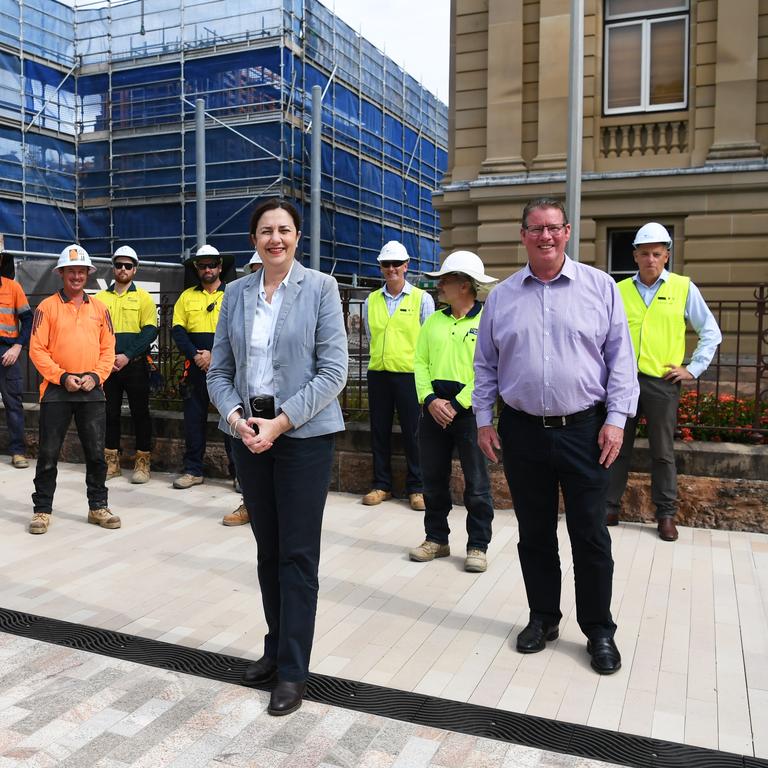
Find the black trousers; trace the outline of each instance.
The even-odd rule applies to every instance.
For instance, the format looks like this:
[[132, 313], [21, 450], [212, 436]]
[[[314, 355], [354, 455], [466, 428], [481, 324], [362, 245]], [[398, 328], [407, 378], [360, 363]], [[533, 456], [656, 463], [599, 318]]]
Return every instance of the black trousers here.
[[426, 540], [447, 545], [450, 532], [448, 517], [452, 506], [450, 486], [453, 453], [456, 448], [461, 465], [465, 483], [463, 499], [467, 511], [466, 528], [468, 536], [467, 549], [479, 549], [485, 552], [491, 539], [494, 512], [490, 489], [490, 482], [486, 460], [477, 444], [477, 432], [474, 414], [470, 412], [457, 415], [449, 426], [444, 429], [434, 421], [428, 410], [424, 408], [420, 419], [418, 434], [424, 484], [425, 512], [424, 517]]
[[86, 468], [86, 486], [89, 509], [96, 509], [108, 506], [108, 494], [105, 482], [106, 474], [106, 462], [104, 456], [105, 424], [105, 404], [103, 400], [82, 402], [42, 402], [40, 406], [38, 455], [34, 482], [35, 490], [32, 495], [34, 512], [51, 513], [57, 477], [57, 465], [60, 451], [73, 415], [85, 458]]
[[391, 450], [391, 438], [395, 410], [396, 408], [400, 425], [407, 464], [406, 493], [421, 493], [423, 489], [417, 435], [419, 415], [420, 410], [416, 393], [414, 374], [385, 371], [372, 371], [367, 372], [370, 423], [374, 476], [372, 488], [388, 491], [392, 491]]
[[124, 392], [127, 396], [129, 407], [135, 430], [135, 449], [142, 451], [150, 451], [152, 434], [149, 404], [149, 373], [146, 358], [132, 360], [122, 369], [109, 375], [103, 386], [106, 399], [106, 432], [105, 447], [109, 449], [120, 449], [121, 435], [121, 411]]
[[612, 637], [616, 628], [610, 613], [613, 570], [610, 536], [604, 523], [604, 511], [609, 473], [599, 463], [598, 433], [604, 421], [604, 414], [598, 414], [581, 422], [558, 428], [547, 429], [504, 407], [499, 422], [499, 432], [502, 443], [504, 468], [510, 490], [519, 527], [518, 551], [530, 610], [530, 618], [554, 624], [560, 621], [561, 574], [557, 534], [558, 512], [558, 487], [563, 491], [566, 523], [572, 547], [577, 616], [580, 629], [589, 638]]
[[251, 525], [257, 544], [257, 570], [268, 631], [264, 643], [264, 654], [277, 660], [279, 680], [299, 683], [308, 677], [317, 606], [319, 559], [322, 521], [334, 457], [334, 435], [326, 435], [300, 439], [282, 435], [266, 453], [253, 454], [238, 440], [232, 440], [233, 455]]
[[[192, 363], [186, 379], [186, 392], [183, 399], [185, 450], [183, 458], [183, 469], [185, 473], [199, 477], [203, 476], [203, 464], [207, 441], [207, 429], [210, 398], [207, 387], [206, 376], [207, 375]], [[224, 445], [229, 461], [229, 473], [231, 477], [235, 478], [235, 469], [232, 457], [230, 436], [224, 435]]]

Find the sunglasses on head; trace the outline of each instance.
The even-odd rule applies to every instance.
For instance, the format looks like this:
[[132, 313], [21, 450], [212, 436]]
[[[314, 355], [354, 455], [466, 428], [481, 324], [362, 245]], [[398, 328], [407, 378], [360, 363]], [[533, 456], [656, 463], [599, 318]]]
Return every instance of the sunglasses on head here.
[[113, 265], [115, 270], [130, 270], [134, 269], [134, 264], [130, 262], [115, 262]]
[[196, 263], [196, 268], [200, 271], [204, 271], [210, 269], [214, 269], [219, 266], [221, 262], [217, 261], [216, 262]]
[[397, 268], [401, 266], [407, 262], [403, 261], [391, 261], [380, 261], [381, 268]]

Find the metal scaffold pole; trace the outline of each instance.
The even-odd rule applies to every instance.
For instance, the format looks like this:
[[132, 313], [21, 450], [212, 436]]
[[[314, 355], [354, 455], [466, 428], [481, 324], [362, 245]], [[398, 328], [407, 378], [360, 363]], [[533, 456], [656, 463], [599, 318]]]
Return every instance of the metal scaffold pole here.
[[566, 176], [566, 208], [571, 226], [571, 236], [568, 245], [568, 254], [574, 261], [579, 261], [581, 194], [583, 114], [583, 64], [584, 0], [571, 0], [569, 114], [570, 118], [569, 131], [569, 145]]
[[206, 162], [205, 139], [205, 100], [198, 98], [195, 102], [196, 187], [196, 230], [198, 247], [206, 243], [207, 234], [206, 229]]
[[312, 126], [311, 149], [311, 222], [310, 268], [320, 270], [321, 208], [320, 204], [321, 184], [321, 155], [322, 113], [321, 109], [322, 99], [322, 88], [316, 84], [312, 88]]

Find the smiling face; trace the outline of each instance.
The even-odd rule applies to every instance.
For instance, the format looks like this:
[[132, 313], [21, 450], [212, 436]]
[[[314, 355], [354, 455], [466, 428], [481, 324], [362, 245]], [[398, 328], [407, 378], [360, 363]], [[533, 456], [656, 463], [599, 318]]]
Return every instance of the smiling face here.
[[253, 245], [259, 254], [265, 267], [275, 270], [287, 272], [290, 268], [297, 248], [301, 233], [297, 231], [294, 221], [288, 211], [282, 208], [276, 208], [263, 212], [256, 225], [255, 232], [251, 237]]
[[87, 267], [83, 266], [67, 266], [62, 267], [58, 270], [62, 280], [64, 293], [70, 298], [78, 295], [84, 290], [87, 280], [89, 271]]
[[[562, 212], [556, 208], [544, 207], [531, 210], [521, 232], [522, 243], [526, 249], [531, 270], [538, 277], [550, 278], [557, 274], [563, 265], [566, 245], [569, 239], [571, 229], [570, 224], [565, 224]], [[548, 228], [554, 226], [554, 231]]]
[[634, 251], [634, 260], [638, 267], [640, 279], [645, 285], [650, 286], [654, 284], [661, 274], [667, 263], [669, 258], [669, 251], [667, 245], [660, 243], [640, 244]]

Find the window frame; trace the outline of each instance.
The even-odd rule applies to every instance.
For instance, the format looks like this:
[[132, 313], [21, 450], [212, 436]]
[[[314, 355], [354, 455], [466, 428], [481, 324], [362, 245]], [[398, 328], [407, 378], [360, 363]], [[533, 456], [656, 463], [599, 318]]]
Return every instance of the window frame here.
[[[636, 14], [624, 14], [608, 17], [607, 12], [604, 27], [603, 56], [604, 67], [603, 76], [603, 114], [607, 116], [636, 113], [648, 113], [684, 110], [688, 108], [688, 100], [690, 56], [690, 5], [686, 2], [679, 5], [682, 12], [669, 9], [643, 16]], [[684, 21], [685, 40], [684, 44], [685, 58], [683, 68], [683, 101], [650, 105], [650, 65], [652, 30], [652, 24], [681, 20]], [[630, 26], [641, 26], [641, 85], [640, 104], [624, 107], [609, 107], [609, 88], [610, 76], [609, 43], [611, 30]]]

